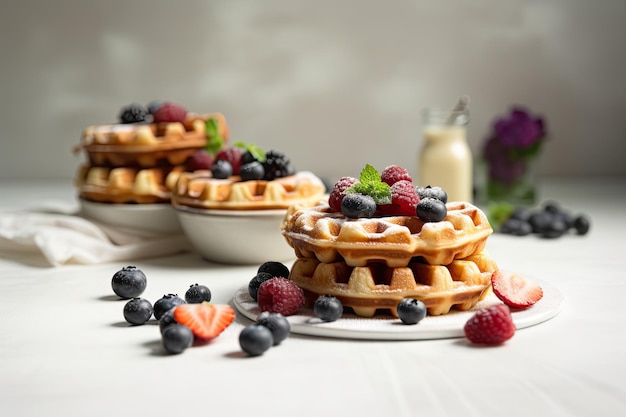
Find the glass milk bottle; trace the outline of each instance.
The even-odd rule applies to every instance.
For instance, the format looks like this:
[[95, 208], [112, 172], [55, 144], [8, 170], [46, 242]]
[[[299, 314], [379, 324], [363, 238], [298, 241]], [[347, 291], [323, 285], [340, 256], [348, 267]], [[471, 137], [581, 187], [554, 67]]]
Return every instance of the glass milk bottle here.
[[451, 110], [428, 108], [423, 113], [423, 133], [424, 141], [418, 159], [418, 185], [425, 187], [429, 185], [443, 188], [447, 192], [449, 202], [454, 201], [473, 202], [473, 177], [472, 154], [466, 139], [466, 127], [469, 122], [469, 113], [467, 108], [460, 110]]

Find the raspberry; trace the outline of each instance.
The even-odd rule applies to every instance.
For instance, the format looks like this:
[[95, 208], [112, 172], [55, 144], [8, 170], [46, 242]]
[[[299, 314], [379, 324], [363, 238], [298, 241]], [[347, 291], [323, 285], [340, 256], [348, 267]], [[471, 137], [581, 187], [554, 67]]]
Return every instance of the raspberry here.
[[399, 180], [391, 186], [392, 201], [391, 204], [379, 206], [379, 210], [384, 213], [390, 215], [397, 215], [416, 216], [416, 207], [420, 200], [419, 195], [418, 195], [412, 182], [407, 180]]
[[171, 102], [164, 102], [161, 106], [154, 110], [153, 115], [154, 121], [155, 123], [166, 122], [184, 122], [186, 117], [187, 111], [186, 109], [179, 105]]
[[258, 289], [257, 296], [258, 305], [261, 312], [265, 311], [279, 313], [285, 316], [293, 314], [303, 305], [305, 300], [303, 290], [287, 278], [279, 277], [274, 277], [260, 284]]
[[345, 190], [349, 188], [357, 182], [357, 179], [352, 177], [342, 177], [335, 183], [332, 191], [329, 196], [329, 204], [331, 209], [336, 212], [341, 212], [341, 202], [343, 198]]
[[215, 156], [215, 160], [224, 160], [228, 161], [231, 165], [233, 171], [233, 175], [239, 175], [240, 168], [242, 159], [242, 150], [238, 148], [234, 147], [229, 147], [219, 151]]
[[381, 180], [391, 186], [395, 183], [399, 181], [404, 180], [412, 182], [412, 178], [411, 177], [406, 169], [396, 165], [392, 165], [387, 167], [382, 171], [381, 176]]
[[509, 307], [503, 304], [499, 304], [478, 312], [465, 323], [464, 332], [466, 336], [471, 342], [480, 344], [495, 345], [501, 344], [510, 339], [514, 334], [516, 329], [512, 319]]

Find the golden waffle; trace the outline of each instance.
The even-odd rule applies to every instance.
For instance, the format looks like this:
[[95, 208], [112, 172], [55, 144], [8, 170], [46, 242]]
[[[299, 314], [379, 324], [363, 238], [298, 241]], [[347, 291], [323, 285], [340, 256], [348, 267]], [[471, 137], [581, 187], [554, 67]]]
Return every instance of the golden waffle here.
[[219, 113], [203, 115], [188, 114], [185, 122], [120, 124], [91, 126], [85, 129], [82, 135], [81, 144], [74, 151], [84, 149], [90, 164], [94, 166], [113, 166], [117, 167], [128, 166], [151, 167], [168, 164], [174, 166], [183, 164], [195, 151], [204, 147], [207, 141], [206, 120], [213, 117], [217, 120], [221, 135], [227, 140], [228, 130], [224, 116]]
[[286, 240], [294, 249], [298, 258], [315, 258], [324, 263], [343, 261], [350, 266], [364, 266], [371, 261], [384, 262], [390, 267], [404, 267], [415, 257], [421, 257], [428, 263], [434, 265], [448, 265], [455, 259], [461, 259], [482, 251], [492, 230], [485, 214], [478, 208], [469, 203], [461, 202], [452, 202], [447, 204], [447, 217], [441, 222], [424, 222], [415, 216], [396, 216], [356, 219], [348, 219], [341, 213], [332, 212], [326, 201], [312, 208], [291, 207], [286, 216], [281, 227]]
[[142, 204], [159, 203], [170, 203], [171, 188], [182, 171], [181, 167], [170, 169], [153, 168], [145, 169], [122, 167], [114, 168], [81, 166], [74, 181], [81, 197], [90, 201], [110, 203], [138, 203]]
[[415, 298], [424, 302], [430, 315], [438, 315], [447, 314], [453, 307], [459, 310], [469, 310], [483, 297], [490, 286], [490, 278], [493, 271], [497, 270], [497, 264], [483, 252], [463, 259], [454, 260], [448, 265], [431, 265], [417, 261], [412, 261], [405, 267], [390, 268], [383, 263], [371, 263], [366, 266], [352, 267], [343, 262], [322, 263], [312, 258], [301, 258], [296, 260], [291, 270], [290, 279], [305, 291], [309, 303], [313, 302], [318, 295], [332, 295], [338, 298], [345, 307], [350, 307], [358, 316], [371, 317], [379, 310], [388, 310], [392, 315], [397, 316], [396, 306], [405, 297]]
[[270, 180], [257, 180], [241, 181], [240, 177], [236, 176], [226, 179], [213, 179], [209, 171], [195, 171], [182, 173], [173, 191], [172, 202], [176, 205], [205, 209], [238, 210], [286, 209], [293, 204], [313, 205], [320, 201], [325, 195], [325, 186], [319, 178], [310, 172], [302, 171], [290, 176]]

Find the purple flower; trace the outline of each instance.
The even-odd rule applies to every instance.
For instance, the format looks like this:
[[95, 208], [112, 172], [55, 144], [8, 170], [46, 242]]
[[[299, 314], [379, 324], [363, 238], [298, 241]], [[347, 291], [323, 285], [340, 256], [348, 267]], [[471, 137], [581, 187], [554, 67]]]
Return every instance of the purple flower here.
[[496, 121], [494, 125], [495, 134], [504, 145], [517, 148], [526, 148], [532, 145], [544, 136], [545, 132], [544, 122], [542, 118], [533, 118], [527, 112], [520, 108], [514, 107], [508, 117], [501, 118]]

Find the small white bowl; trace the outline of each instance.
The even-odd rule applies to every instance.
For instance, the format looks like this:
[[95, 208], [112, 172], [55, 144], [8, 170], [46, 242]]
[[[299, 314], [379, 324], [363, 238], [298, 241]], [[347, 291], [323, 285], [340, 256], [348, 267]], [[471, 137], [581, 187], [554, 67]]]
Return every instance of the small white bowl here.
[[112, 226], [151, 232], [170, 234], [179, 234], [183, 232], [176, 213], [171, 204], [124, 204], [102, 203], [88, 201], [81, 198], [80, 203], [81, 213], [84, 217]]
[[197, 209], [179, 205], [174, 206], [183, 230], [197, 252], [205, 259], [212, 262], [227, 264], [248, 265], [261, 264], [267, 261], [277, 261], [284, 262], [295, 258], [295, 253], [292, 247], [287, 243], [280, 230], [280, 226], [286, 214], [286, 210], [225, 210]]

